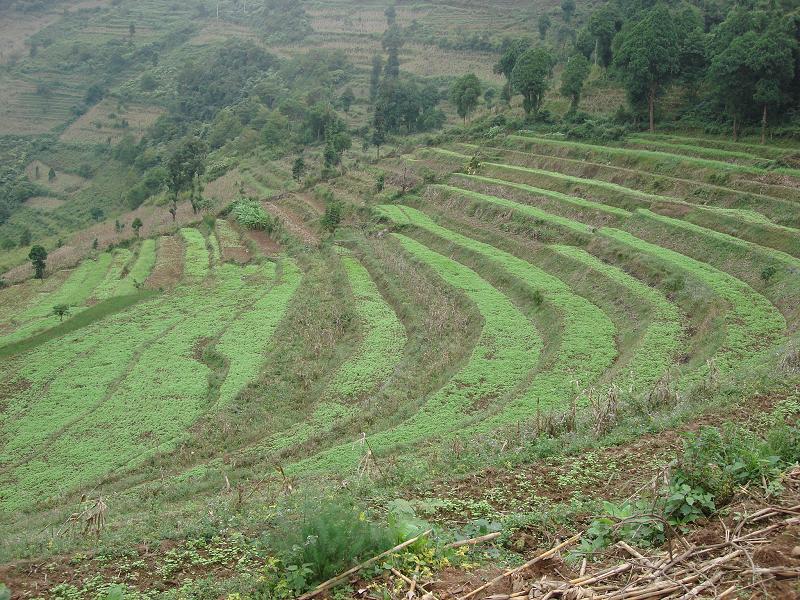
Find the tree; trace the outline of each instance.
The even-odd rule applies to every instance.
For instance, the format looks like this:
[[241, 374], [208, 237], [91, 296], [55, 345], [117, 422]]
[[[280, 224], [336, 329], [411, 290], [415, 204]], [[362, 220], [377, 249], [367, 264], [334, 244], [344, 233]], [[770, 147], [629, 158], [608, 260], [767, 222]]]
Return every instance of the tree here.
[[573, 17], [576, 7], [575, 0], [561, 0], [561, 6], [563, 17], [565, 22], [569, 23]]
[[19, 247], [25, 247], [30, 245], [32, 240], [32, 234], [30, 230], [26, 226], [22, 231], [20, 235], [19, 242]]
[[325, 211], [321, 221], [323, 228], [332, 233], [337, 228], [341, 221], [342, 217], [342, 206], [340, 202], [332, 198], [326, 202]]
[[138, 217], [136, 217], [133, 221], [131, 225], [132, 229], [134, 230], [137, 237], [139, 237], [141, 228], [142, 228], [143, 224], [142, 220]]
[[614, 38], [621, 29], [623, 21], [616, 8], [611, 4], [607, 4], [592, 13], [588, 23], [588, 31], [591, 35], [594, 41], [595, 63], [605, 67], [610, 66], [612, 59], [612, 43]]
[[574, 113], [578, 108], [583, 87], [590, 71], [590, 64], [587, 58], [583, 54], [575, 53], [568, 59], [562, 75], [560, 92], [562, 95], [571, 98], [570, 113]]
[[56, 178], [56, 172], [54, 168], [50, 167], [48, 173], [48, 181], [52, 183]]
[[542, 14], [538, 19], [537, 25], [541, 41], [545, 39], [547, 32], [551, 25], [551, 20], [548, 14]]
[[167, 187], [172, 195], [173, 205], [176, 204], [178, 194], [191, 188], [196, 177], [203, 174], [205, 167], [205, 159], [208, 149], [204, 142], [195, 137], [185, 138], [167, 162]]
[[523, 107], [527, 115], [538, 114], [544, 95], [548, 89], [554, 63], [554, 59], [549, 51], [543, 48], [532, 48], [520, 56], [515, 65], [512, 72], [511, 80], [514, 91], [523, 96]]
[[371, 138], [371, 142], [376, 148], [377, 158], [380, 158], [380, 148], [386, 141], [386, 125], [384, 113], [376, 109], [373, 121], [373, 129]]
[[61, 323], [63, 319], [69, 312], [69, 306], [65, 304], [59, 304], [53, 307], [53, 314], [59, 317]]
[[384, 13], [387, 20], [387, 24], [390, 28], [396, 24], [396, 9], [394, 5], [390, 5], [385, 11]]
[[484, 101], [487, 107], [491, 109], [494, 105], [495, 100], [497, 96], [497, 88], [489, 86], [485, 91], [483, 95]]
[[627, 24], [620, 34], [619, 41], [615, 46], [614, 66], [619, 72], [630, 99], [646, 98], [649, 116], [649, 128], [651, 132], [655, 130], [654, 116], [656, 99], [661, 95], [666, 87], [679, 73], [680, 34], [668, 9], [663, 5], [658, 5], [645, 13], [640, 20]]
[[292, 176], [295, 181], [300, 182], [304, 174], [306, 169], [306, 165], [303, 156], [298, 156], [294, 162], [292, 168]]
[[768, 117], [768, 106], [777, 107], [788, 97], [789, 88], [795, 77], [795, 65], [794, 54], [797, 50], [798, 46], [797, 42], [783, 29], [779, 20], [756, 39], [748, 66], [754, 74], [754, 90], [753, 99], [761, 108], [761, 144], [766, 143], [766, 132]]
[[101, 208], [97, 207], [93, 207], [90, 211], [91, 216], [94, 221], [99, 222], [104, 219], [104, 212]]
[[476, 107], [482, 92], [482, 87], [480, 82], [476, 75], [471, 73], [463, 76], [456, 80], [450, 90], [450, 101], [456, 107], [458, 115], [463, 118], [466, 124], [467, 118]]
[[130, 38], [133, 38], [136, 32], [136, 28], [134, 23], [130, 23], [129, 28], [129, 34]]
[[508, 103], [511, 98], [511, 80], [512, 72], [520, 56], [526, 52], [530, 47], [530, 41], [526, 39], [516, 39], [512, 40], [504, 40], [503, 44], [501, 57], [497, 63], [493, 66], [493, 71], [498, 74], [502, 74], [505, 78], [507, 83], [503, 90], [502, 97]]
[[340, 101], [342, 109], [345, 113], [349, 113], [351, 107], [356, 98], [353, 90], [351, 87], [347, 87], [342, 94]]
[[370, 101], [374, 102], [379, 92], [381, 75], [383, 71], [383, 58], [379, 55], [374, 55], [372, 61], [372, 68], [370, 80]]
[[34, 270], [35, 278], [42, 280], [44, 276], [48, 254], [44, 248], [39, 245], [34, 245], [29, 252], [29, 258], [32, 264]]

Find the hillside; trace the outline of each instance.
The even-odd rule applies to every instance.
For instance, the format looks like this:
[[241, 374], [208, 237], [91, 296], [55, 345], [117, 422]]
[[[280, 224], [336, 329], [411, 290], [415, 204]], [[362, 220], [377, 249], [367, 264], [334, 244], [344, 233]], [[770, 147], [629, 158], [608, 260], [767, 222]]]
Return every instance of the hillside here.
[[[0, 1], [0, 270], [0, 599], [75, 599], [493, 598], [800, 598], [800, 171], [797, 116], [800, 46], [786, 41], [783, 22], [800, 23], [796, 6], [762, 7], [447, 0], [411, 3], [270, 0], [198, 2]], [[691, 36], [682, 38], [674, 72], [649, 88], [631, 84], [626, 52], [660, 13], [699, 27], [708, 76], [689, 78]], [[735, 59], [718, 41], [738, 36], [793, 66], [778, 95], [765, 99], [761, 83], [720, 105], [718, 70]], [[788, 55], [757, 46], [766, 38], [787, 44]], [[777, 71], [753, 67], [762, 82]]]

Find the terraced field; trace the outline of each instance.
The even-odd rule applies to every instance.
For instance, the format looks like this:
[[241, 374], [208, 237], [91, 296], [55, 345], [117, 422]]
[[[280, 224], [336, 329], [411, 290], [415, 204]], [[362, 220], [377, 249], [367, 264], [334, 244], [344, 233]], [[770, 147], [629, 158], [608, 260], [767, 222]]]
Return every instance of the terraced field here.
[[[333, 196], [346, 204], [347, 222], [331, 237], [319, 225], [322, 208], [309, 190], [267, 201], [274, 212], [291, 211], [297, 222], [280, 230], [282, 251], [269, 260], [237, 223], [223, 219], [98, 255], [75, 269], [1, 290], [0, 369], [0, 511], [51, 509], [87, 490], [101, 489], [130, 504], [164, 480], [192, 497], [218, 494], [221, 480], [260, 479], [278, 463], [285, 481], [346, 480], [366, 471], [365, 459], [412, 461], [477, 440], [490, 440], [549, 418], [595, 410], [596, 399], [618, 394], [647, 405], [655, 395], [669, 393], [688, 403], [722, 388], [745, 372], [775, 369], [800, 338], [800, 199], [794, 170], [779, 165], [783, 150], [676, 136], [633, 136], [623, 145], [605, 148], [524, 134], [497, 138], [485, 145], [455, 142], [364, 165], [329, 183]], [[244, 179], [260, 196], [293, 184], [244, 164]], [[394, 177], [409, 168], [419, 184], [403, 195]], [[52, 311], [59, 302], [72, 307], [62, 325]], [[383, 173], [387, 189], [377, 194], [369, 180]], [[477, 151], [479, 167], [465, 169]]]

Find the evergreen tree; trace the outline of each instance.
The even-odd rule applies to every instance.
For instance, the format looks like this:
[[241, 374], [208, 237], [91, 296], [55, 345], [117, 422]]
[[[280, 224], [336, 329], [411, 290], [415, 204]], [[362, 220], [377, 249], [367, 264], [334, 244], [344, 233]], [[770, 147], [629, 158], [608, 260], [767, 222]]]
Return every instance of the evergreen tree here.
[[548, 89], [554, 63], [554, 59], [550, 52], [543, 48], [533, 48], [521, 55], [514, 66], [511, 76], [512, 85], [515, 92], [523, 95], [523, 107], [527, 115], [538, 113], [545, 93]]
[[44, 276], [48, 254], [44, 248], [39, 245], [34, 245], [29, 252], [29, 258], [33, 266], [35, 278], [42, 280]]
[[670, 12], [664, 5], [658, 5], [644, 13], [640, 20], [628, 23], [621, 33], [615, 47], [614, 66], [619, 72], [631, 100], [644, 97], [647, 102], [649, 118], [649, 128], [651, 132], [655, 130], [655, 106], [656, 100], [677, 75], [679, 71], [680, 35]]
[[563, 17], [565, 22], [569, 23], [571, 20], [574, 14], [576, 6], [575, 4], [575, 0], [561, 0], [561, 6]]
[[466, 74], [455, 81], [450, 91], [450, 101], [456, 107], [458, 115], [463, 118], [465, 123], [468, 117], [477, 106], [482, 92], [481, 83], [475, 74]]
[[372, 68], [370, 80], [370, 101], [374, 102], [377, 98], [380, 86], [381, 75], [383, 71], [383, 58], [379, 55], [374, 55], [372, 61]]
[[570, 109], [570, 113], [574, 113], [578, 108], [583, 87], [590, 71], [590, 64], [587, 58], [583, 54], [575, 53], [568, 59], [561, 78], [560, 94], [571, 99]]

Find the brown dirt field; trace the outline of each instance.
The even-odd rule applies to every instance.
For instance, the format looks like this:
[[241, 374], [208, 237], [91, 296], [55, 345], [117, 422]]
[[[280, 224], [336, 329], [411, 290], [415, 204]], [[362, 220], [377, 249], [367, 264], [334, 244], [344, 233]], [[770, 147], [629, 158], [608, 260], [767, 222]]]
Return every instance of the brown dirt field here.
[[[60, 137], [61, 141], [93, 143], [105, 143], [110, 137], [112, 144], [116, 144], [126, 135], [131, 135], [138, 141], [164, 111], [157, 107], [138, 105], [120, 106], [117, 100], [106, 99], [93, 107], [68, 127]], [[128, 121], [129, 127], [125, 129], [113, 126], [121, 123], [123, 119]], [[116, 119], [110, 116], [116, 114]]]
[[145, 286], [150, 289], [167, 289], [175, 286], [181, 279], [183, 271], [183, 257], [184, 249], [183, 245], [178, 236], [163, 236], [158, 239], [157, 248], [156, 263], [151, 274], [145, 282]]
[[316, 247], [319, 243], [319, 237], [309, 229], [301, 217], [289, 209], [280, 206], [272, 202], [262, 202], [265, 210], [275, 217], [281, 220], [290, 234], [295, 236], [308, 246]]
[[[65, 173], [55, 170], [56, 177], [53, 181], [49, 181], [48, 174], [51, 167], [39, 160], [35, 160], [26, 167], [26, 174], [29, 180], [43, 186], [56, 193], [73, 193], [81, 189], [85, 185], [86, 180], [77, 175]], [[39, 167], [39, 178], [36, 177], [36, 168]]]
[[263, 231], [253, 230], [247, 230], [244, 235], [254, 242], [259, 249], [267, 256], [274, 256], [280, 253], [282, 249], [279, 243], [271, 239], [267, 233]]
[[224, 21], [217, 22], [215, 18], [213, 21], [201, 29], [197, 35], [190, 39], [189, 45], [200, 46], [223, 42], [233, 37], [248, 39], [256, 38], [257, 33], [247, 27]]
[[206, 184], [203, 191], [204, 198], [205, 197], [220, 201], [220, 205], [236, 200], [239, 196], [239, 190], [242, 179], [238, 167], [229, 171], [220, 177]]
[[8, 64], [15, 56], [21, 58], [29, 53], [28, 39], [39, 31], [57, 21], [60, 17], [57, 13], [35, 14], [24, 13], [13, 11], [1, 11], [0, 16], [0, 64]]

